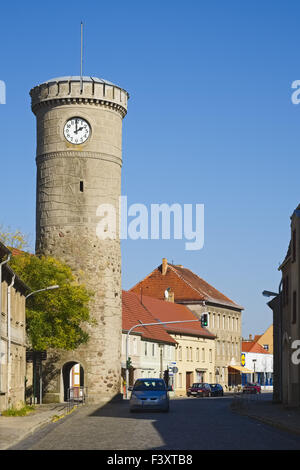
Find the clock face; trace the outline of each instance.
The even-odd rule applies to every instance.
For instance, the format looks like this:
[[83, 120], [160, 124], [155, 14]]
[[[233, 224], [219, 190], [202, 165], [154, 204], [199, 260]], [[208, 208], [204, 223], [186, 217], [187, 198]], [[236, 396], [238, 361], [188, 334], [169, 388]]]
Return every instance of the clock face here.
[[67, 121], [64, 127], [64, 135], [67, 141], [73, 144], [77, 145], [86, 142], [89, 137], [90, 133], [90, 126], [86, 120], [79, 117], [73, 117]]

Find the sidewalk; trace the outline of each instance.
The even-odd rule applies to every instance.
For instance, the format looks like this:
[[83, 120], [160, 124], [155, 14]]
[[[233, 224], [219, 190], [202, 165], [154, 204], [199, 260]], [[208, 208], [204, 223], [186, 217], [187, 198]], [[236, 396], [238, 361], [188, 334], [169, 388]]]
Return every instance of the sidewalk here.
[[273, 403], [272, 398], [266, 400], [260, 395], [246, 395], [238, 394], [234, 396], [231, 406], [232, 410], [238, 413], [255, 419], [264, 423], [285, 431], [300, 435], [300, 408], [290, 408], [278, 403]]
[[31, 412], [27, 415], [22, 417], [12, 417], [0, 416], [0, 450], [8, 449], [33, 433], [43, 426], [63, 417], [67, 414], [68, 411], [67, 404], [63, 403], [61, 404], [55, 404], [35, 405], [35, 410]]

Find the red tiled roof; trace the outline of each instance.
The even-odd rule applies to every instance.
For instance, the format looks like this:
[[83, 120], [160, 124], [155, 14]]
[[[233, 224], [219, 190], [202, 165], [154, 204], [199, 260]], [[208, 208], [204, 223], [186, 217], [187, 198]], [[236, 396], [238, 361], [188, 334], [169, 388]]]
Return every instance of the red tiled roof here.
[[183, 305], [153, 298], [143, 295], [142, 300], [143, 304], [155, 319], [163, 322], [166, 321], [184, 321], [193, 320], [193, 322], [187, 323], [177, 323], [164, 325], [164, 327], [169, 333], [180, 334], [184, 334], [210, 338], [214, 339], [216, 337], [212, 333], [205, 328], [202, 327], [200, 322], [196, 315], [193, 312]]
[[10, 252], [11, 250], [12, 256], [15, 256], [28, 254], [32, 255], [31, 253], [27, 252], [24, 251], [13, 247], [9, 247]]
[[242, 341], [242, 352], [260, 353], [265, 354], [270, 354], [268, 351], [263, 348], [260, 344], [255, 341]]
[[163, 300], [165, 290], [170, 287], [174, 294], [175, 298], [175, 302], [185, 302], [208, 301], [226, 306], [234, 307], [242, 310], [243, 308], [227, 297], [198, 276], [188, 269], [179, 266], [168, 264], [166, 275], [162, 275], [162, 264], [158, 267], [144, 279], [131, 288], [130, 290], [140, 295], [141, 287], [143, 295], [145, 295]]
[[[134, 292], [122, 291], [122, 330], [129, 331], [134, 326], [140, 323], [154, 323], [157, 321], [145, 307], [141, 303], [139, 298]], [[136, 332], [140, 333], [143, 337], [151, 340], [173, 344], [177, 343], [167, 332], [162, 326], [146, 326], [144, 327], [138, 327], [133, 330], [133, 333]]]

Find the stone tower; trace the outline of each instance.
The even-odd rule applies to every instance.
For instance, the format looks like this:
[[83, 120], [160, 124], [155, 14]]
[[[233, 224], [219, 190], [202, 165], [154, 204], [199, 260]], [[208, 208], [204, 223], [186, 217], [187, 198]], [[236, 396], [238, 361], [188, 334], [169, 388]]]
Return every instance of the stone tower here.
[[37, 149], [36, 154], [37, 174], [36, 225], [36, 253], [53, 256], [67, 263], [77, 273], [78, 279], [95, 293], [91, 306], [91, 316], [96, 319], [97, 325], [87, 328], [90, 338], [87, 344], [71, 352], [57, 352], [55, 365], [57, 372], [48, 389], [45, 401], [61, 401], [66, 399], [66, 373], [66, 364], [80, 364], [85, 385], [88, 389], [89, 402], [97, 403], [109, 400], [120, 392], [120, 370], [122, 314], [121, 293], [121, 260], [119, 232], [115, 238], [98, 238], [97, 225], [101, 219], [99, 215], [99, 205], [110, 204], [115, 208], [116, 216], [119, 217], [119, 198], [121, 192], [122, 142], [122, 121], [127, 111], [128, 93], [123, 89], [107, 81], [92, 77], [59, 77], [38, 85], [31, 90], [32, 109], [37, 121]]

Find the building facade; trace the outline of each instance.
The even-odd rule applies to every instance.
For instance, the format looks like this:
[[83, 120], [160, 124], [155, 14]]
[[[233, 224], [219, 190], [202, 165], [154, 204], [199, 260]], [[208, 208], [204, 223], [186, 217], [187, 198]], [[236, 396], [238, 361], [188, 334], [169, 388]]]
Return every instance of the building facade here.
[[269, 304], [274, 313], [274, 349], [276, 348], [277, 357], [275, 363], [274, 391], [277, 399], [286, 405], [300, 407], [300, 381], [299, 358], [300, 318], [300, 204], [291, 215], [291, 225], [290, 223], [291, 237], [287, 253], [285, 258], [279, 269], [282, 275], [279, 292]]
[[88, 390], [89, 402], [105, 402], [119, 394], [122, 325], [121, 276], [121, 260], [119, 230], [119, 198], [121, 193], [122, 141], [122, 121], [127, 112], [128, 93], [118, 86], [104, 80], [93, 77], [59, 77], [40, 84], [30, 91], [32, 112], [36, 115], [37, 131], [37, 145], [36, 154], [37, 176], [36, 219], [36, 254], [51, 255], [69, 265], [76, 274], [79, 281], [95, 294], [90, 305], [91, 317], [97, 321], [95, 325], [85, 326], [90, 338], [87, 344], [72, 352], [48, 351], [49, 361], [56, 363], [56, 369], [44, 400], [61, 402], [65, 399], [66, 391], [73, 384], [68, 381], [74, 367], [83, 373], [76, 379]]
[[14, 272], [8, 264], [11, 253], [0, 241], [0, 338], [0, 411], [13, 407], [17, 408], [24, 405], [25, 399], [26, 363], [26, 326], [25, 307], [26, 297], [31, 291]]
[[161, 265], [159, 266], [144, 279], [135, 285], [131, 290], [139, 295], [145, 295], [162, 300], [166, 298], [167, 292], [171, 292], [175, 303], [186, 306], [200, 318], [202, 313], [207, 312], [209, 317], [208, 330], [216, 337], [215, 342], [214, 381], [218, 382], [226, 389], [231, 383], [230, 371], [229, 367], [240, 367], [241, 347], [241, 317], [243, 308], [227, 297], [194, 273], [180, 265], [175, 265], [171, 264], [164, 258]]
[[[130, 357], [129, 381], [129, 385], [133, 385], [136, 379], [150, 377], [163, 378], [165, 371], [170, 369], [175, 360], [175, 350], [177, 346], [176, 340], [164, 329], [151, 314], [151, 313], [133, 292], [122, 291], [122, 353], [121, 362], [123, 385], [126, 378], [126, 359]], [[158, 323], [156, 326], [135, 326], [150, 323]], [[169, 385], [173, 385], [172, 378]], [[128, 349], [126, 354], [126, 347]]]
[[[273, 354], [272, 354], [258, 342], [260, 335], [256, 335], [253, 341], [252, 338], [242, 341], [242, 355], [243, 357], [242, 362], [244, 367], [244, 372], [242, 372], [242, 385], [250, 382], [260, 384], [263, 390], [273, 390]], [[265, 345], [266, 340], [268, 337], [268, 333], [264, 340]], [[251, 371], [250, 373], [245, 371]]]
[[[142, 295], [142, 300], [143, 304], [155, 319], [161, 322], [165, 322], [164, 327], [167, 332], [177, 343], [175, 350], [175, 360], [174, 365], [178, 370], [173, 376], [174, 390], [176, 395], [181, 396], [185, 396], [188, 388], [195, 382], [205, 382], [216, 383], [215, 370], [215, 336], [207, 329], [202, 327], [198, 317], [189, 309], [186, 306], [174, 303], [172, 300], [161, 300]], [[179, 322], [177, 323], [167, 323], [169, 322]]]

